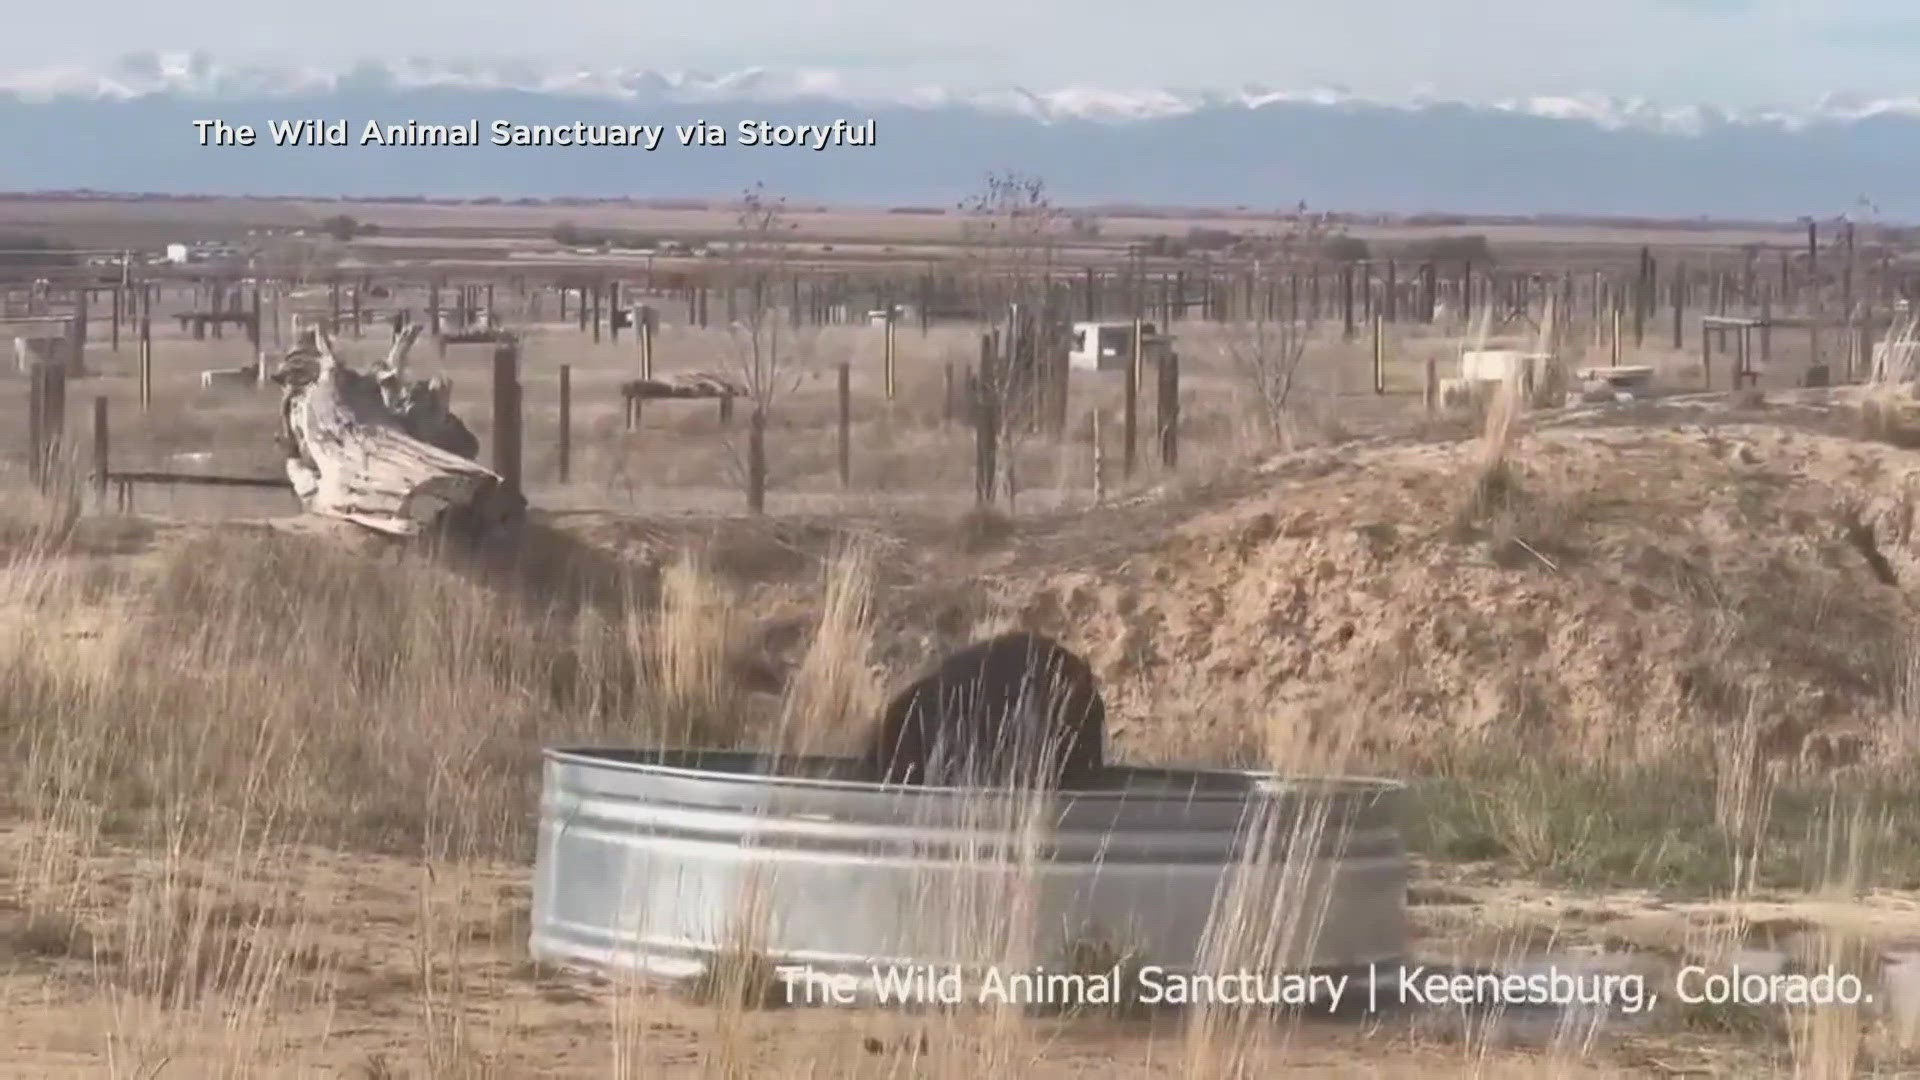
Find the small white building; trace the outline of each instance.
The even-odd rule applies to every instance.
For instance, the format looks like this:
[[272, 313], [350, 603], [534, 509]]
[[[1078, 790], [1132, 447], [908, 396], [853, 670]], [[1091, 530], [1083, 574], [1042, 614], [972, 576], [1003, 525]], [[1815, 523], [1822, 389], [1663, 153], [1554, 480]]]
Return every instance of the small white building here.
[[165, 248], [165, 257], [167, 262], [174, 264], [184, 264], [188, 261], [189, 253], [188, 245], [181, 243], [168, 243]]
[[[1129, 321], [1090, 321], [1074, 323], [1071, 330], [1069, 364], [1073, 369], [1093, 371], [1110, 371], [1125, 370], [1133, 355], [1133, 323]], [[1142, 349], [1144, 358], [1151, 359], [1157, 355], [1154, 350], [1163, 346], [1165, 341], [1157, 335], [1155, 324], [1142, 322]]]
[[1467, 350], [1461, 354], [1459, 377], [1469, 381], [1493, 382], [1515, 380], [1525, 384], [1531, 384], [1539, 372], [1551, 358], [1549, 354], [1524, 352], [1520, 350]]

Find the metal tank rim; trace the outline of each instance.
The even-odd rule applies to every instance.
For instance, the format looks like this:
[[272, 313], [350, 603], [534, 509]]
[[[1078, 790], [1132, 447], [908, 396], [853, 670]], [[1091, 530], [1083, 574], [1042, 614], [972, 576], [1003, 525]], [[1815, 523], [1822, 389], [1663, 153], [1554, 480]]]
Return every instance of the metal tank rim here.
[[[686, 780], [709, 780], [816, 791], [882, 795], [892, 798], [976, 797], [1013, 793], [1013, 789], [930, 785], [889, 785], [876, 782], [753, 769], [753, 764], [777, 761], [843, 766], [858, 760], [841, 756], [691, 747], [598, 747], [560, 746], [542, 748], [543, 762]], [[1164, 781], [1228, 781], [1233, 785], [1210, 789], [1198, 786], [1178, 796], [1184, 801], [1243, 802], [1250, 794], [1337, 794], [1386, 796], [1404, 794], [1410, 786], [1403, 780], [1363, 775], [1290, 773], [1260, 770], [1111, 765], [1104, 772], [1117, 777], [1153, 778]], [[1124, 786], [1115, 788], [1060, 788], [1054, 793], [1076, 799], [1136, 801], [1153, 794]], [[739, 762], [747, 768], [703, 768], [688, 762], [709, 761]]]

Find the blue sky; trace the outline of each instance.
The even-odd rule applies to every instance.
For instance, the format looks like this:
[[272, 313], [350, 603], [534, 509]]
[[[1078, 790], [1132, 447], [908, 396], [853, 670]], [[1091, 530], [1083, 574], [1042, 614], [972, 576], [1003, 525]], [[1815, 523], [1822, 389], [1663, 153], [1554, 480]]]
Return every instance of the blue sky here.
[[261, 60], [309, 59], [327, 64], [392, 55], [477, 56], [677, 69], [822, 66], [853, 70], [868, 82], [1057, 87], [1062, 85], [1228, 87], [1250, 82], [1288, 90], [1337, 85], [1362, 94], [1426, 93], [1467, 98], [1586, 92], [1735, 106], [1806, 103], [1831, 93], [1884, 97], [1920, 92], [1920, 3], [1915, 0], [1478, 0], [1187, 0], [1174, 4], [1121, 4], [1074, 0], [976, 0], [968, 5], [903, 3], [898, 0], [715, 0], [635, 3], [618, 0], [337, 0], [262, 8], [248, 0], [95, 0], [21, 9], [0, 41], [0, 67], [9, 71], [101, 62], [142, 50], [204, 50], [219, 58]]

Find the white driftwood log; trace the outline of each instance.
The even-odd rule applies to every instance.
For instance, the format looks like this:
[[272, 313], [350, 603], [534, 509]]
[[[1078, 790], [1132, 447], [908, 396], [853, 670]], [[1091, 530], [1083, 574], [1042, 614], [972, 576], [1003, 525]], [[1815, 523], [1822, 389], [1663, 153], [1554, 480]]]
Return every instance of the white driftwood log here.
[[507, 489], [501, 477], [471, 459], [478, 443], [445, 407], [444, 383], [421, 383], [419, 395], [404, 381], [404, 356], [418, 334], [417, 329], [396, 339], [386, 361], [365, 375], [339, 361], [326, 334], [310, 330], [287, 356], [274, 380], [283, 386], [282, 433], [289, 479], [307, 512], [343, 519], [383, 533], [405, 537], [445, 527], [475, 535], [514, 522], [524, 514], [524, 499]]

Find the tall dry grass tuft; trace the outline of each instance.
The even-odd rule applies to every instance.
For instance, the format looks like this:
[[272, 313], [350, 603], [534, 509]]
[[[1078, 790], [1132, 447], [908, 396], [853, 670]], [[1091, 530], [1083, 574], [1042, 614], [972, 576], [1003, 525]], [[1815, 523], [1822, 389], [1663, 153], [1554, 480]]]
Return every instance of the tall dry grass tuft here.
[[1910, 314], [1898, 320], [1890, 329], [1885, 340], [1877, 349], [1858, 407], [1862, 434], [1869, 439], [1885, 440], [1901, 446], [1912, 446], [1920, 441], [1920, 424], [1916, 424], [1914, 411], [1920, 398], [1920, 348], [1920, 318]]
[[1714, 734], [1715, 822], [1732, 847], [1732, 889], [1737, 896], [1754, 890], [1772, 809], [1773, 779], [1760, 753], [1760, 735], [1763, 728], [1765, 701], [1758, 691], [1750, 691], [1738, 722]]
[[85, 477], [70, 457], [60, 457], [52, 462], [45, 485], [31, 484], [24, 475], [10, 474], [0, 468], [0, 561], [12, 558], [37, 559], [44, 558], [64, 549], [75, 536], [82, 516], [85, 486]]
[[836, 553], [826, 568], [821, 611], [809, 645], [787, 687], [780, 724], [772, 746], [781, 753], [797, 755], [849, 751], [881, 705], [882, 685], [872, 660], [875, 554], [870, 544], [854, 539]]
[[[1223, 876], [1202, 941], [1196, 968], [1207, 973], [1301, 971], [1316, 951], [1332, 897], [1329, 865], [1347, 842], [1350, 826], [1335, 815], [1335, 790], [1312, 779], [1286, 783], [1251, 801], [1242, 829], [1242, 854]], [[1225, 1006], [1211, 1001], [1189, 1006], [1182, 1036], [1183, 1073], [1197, 1077], [1243, 1076], [1254, 1070], [1293, 1032], [1270, 1007]], [[1365, 721], [1359, 710], [1348, 710], [1319, 727], [1273, 720], [1266, 727], [1264, 767], [1285, 776], [1339, 776], [1350, 772], [1359, 758]]]
[[1512, 458], [1521, 406], [1521, 388], [1512, 377], [1497, 383], [1487, 404], [1481, 431], [1467, 476], [1467, 488], [1459, 498], [1453, 526], [1455, 533], [1468, 533], [1511, 517], [1519, 495], [1516, 471]]
[[123, 832], [153, 834], [181, 820], [209, 824], [299, 821], [309, 840], [414, 850], [431, 841], [436, 855], [524, 852], [541, 743], [622, 730], [632, 740], [637, 671], [631, 634], [607, 634], [606, 616], [531, 607], [422, 557], [377, 563], [312, 540], [266, 532], [189, 534], [154, 555], [152, 572], [103, 597], [59, 569], [12, 570], [9, 581], [38, 580], [41, 605], [74, 614], [98, 610], [103, 630], [92, 635], [14, 629], [15, 644], [0, 661], [10, 692], [0, 696], [0, 736], [8, 744], [17, 791], [36, 811], [75, 800]]
[[741, 697], [727, 670], [740, 619], [734, 599], [693, 551], [683, 553], [663, 573], [650, 659], [655, 720], [668, 740], [677, 745], [720, 746], [733, 743], [740, 730]]

